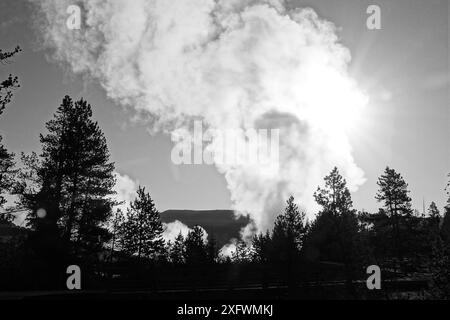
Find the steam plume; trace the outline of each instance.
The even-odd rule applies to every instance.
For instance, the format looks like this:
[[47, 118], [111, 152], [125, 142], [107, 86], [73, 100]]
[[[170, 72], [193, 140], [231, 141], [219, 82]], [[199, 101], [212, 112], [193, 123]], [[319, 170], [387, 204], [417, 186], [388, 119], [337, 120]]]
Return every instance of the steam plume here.
[[74, 72], [87, 74], [99, 80], [109, 96], [120, 104], [133, 107], [151, 115], [153, 129], [167, 132], [189, 126], [193, 118], [201, 117], [207, 125], [215, 129], [280, 128], [280, 159], [279, 170], [265, 170], [257, 165], [216, 165], [227, 181], [236, 212], [251, 214], [253, 224], [243, 231], [246, 237], [256, 230], [263, 231], [272, 226], [275, 217], [291, 194], [312, 214], [315, 209], [312, 195], [324, 176], [336, 165], [343, 174], [353, 192], [365, 181], [363, 171], [355, 164], [348, 138], [348, 130], [358, 120], [354, 117], [367, 102], [367, 98], [358, 88], [346, 70], [350, 61], [350, 51], [340, 44], [334, 24], [322, 19], [310, 8], [288, 10], [282, 0], [86, 0], [78, 1], [83, 10], [83, 23], [80, 30], [70, 30], [66, 27], [68, 0], [44, 0], [36, 2], [42, 17], [41, 26], [45, 45], [53, 49], [54, 58], [69, 65]]

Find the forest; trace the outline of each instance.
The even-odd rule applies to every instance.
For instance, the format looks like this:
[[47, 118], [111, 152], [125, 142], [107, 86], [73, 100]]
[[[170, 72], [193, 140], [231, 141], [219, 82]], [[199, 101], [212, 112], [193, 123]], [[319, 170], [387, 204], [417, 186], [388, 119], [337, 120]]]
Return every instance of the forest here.
[[[378, 191], [374, 196], [379, 204], [378, 212], [368, 212], [355, 208], [346, 181], [336, 167], [331, 169], [313, 196], [320, 208], [313, 221], [308, 220], [293, 197], [287, 198], [284, 211], [278, 213], [273, 229], [254, 236], [252, 241], [239, 241], [232, 256], [223, 256], [212, 234], [206, 238], [201, 226], [194, 227], [185, 237], [181, 234], [172, 242], [164, 242], [161, 216], [146, 186], [140, 186], [126, 213], [116, 208], [120, 203], [114, 200], [115, 164], [111, 162], [107, 139], [93, 116], [92, 107], [86, 100], [65, 96], [39, 138], [41, 149], [35, 153], [18, 155], [10, 153], [0, 138], [0, 227], [14, 231], [0, 239], [0, 291], [66, 290], [67, 266], [78, 265], [82, 269], [82, 290], [105, 290], [115, 292], [146, 290], [148, 298], [174, 297], [168, 291], [178, 289], [182, 297], [191, 295], [214, 298], [214, 293], [205, 293], [204, 289], [215, 289], [223, 296], [232, 292], [234, 297], [256, 296], [284, 298], [397, 299], [450, 299], [450, 189], [447, 185], [448, 204], [440, 209], [433, 201], [425, 213], [413, 209], [408, 184], [397, 170], [388, 166], [377, 180]], [[0, 116], [16, 94], [20, 94], [19, 78], [9, 75], [0, 85]], [[376, 265], [382, 269], [383, 290], [368, 291], [366, 267]], [[0, 52], [0, 60], [5, 63], [20, 54], [21, 48]], [[17, 211], [26, 211], [26, 226], [15, 226], [14, 221]], [[14, 206], [6, 206], [8, 195], [17, 198]]]

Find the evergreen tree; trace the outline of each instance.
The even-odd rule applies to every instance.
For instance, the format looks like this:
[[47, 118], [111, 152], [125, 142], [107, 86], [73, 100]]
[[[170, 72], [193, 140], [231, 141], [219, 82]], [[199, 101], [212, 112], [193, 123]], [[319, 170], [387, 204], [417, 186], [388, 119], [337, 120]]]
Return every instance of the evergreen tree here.
[[[17, 171], [13, 169], [15, 165], [14, 160], [14, 154], [8, 152], [6, 148], [2, 143], [2, 137], [0, 134], [0, 219], [7, 221], [11, 220], [11, 216], [6, 213], [2, 213], [2, 206], [6, 203], [5, 194], [10, 191], [13, 186], [15, 175]], [[7, 79], [0, 82], [0, 116], [1, 116], [6, 106], [11, 100], [13, 95], [12, 91], [20, 86], [18, 82], [18, 78], [14, 77], [10, 74]], [[13, 51], [5, 52], [0, 49], [0, 63], [6, 63], [8, 60], [21, 51], [20, 47], [16, 47]]]
[[444, 209], [444, 215], [442, 225], [440, 231], [440, 233], [443, 239], [446, 243], [448, 245], [450, 245], [450, 182], [449, 182], [446, 187], [447, 196], [448, 196], [447, 204]]
[[387, 167], [381, 177], [380, 176], [377, 183], [379, 188], [375, 198], [379, 202], [383, 202], [383, 208], [388, 220], [388, 225], [390, 225], [392, 234], [392, 247], [394, 248], [396, 257], [404, 270], [404, 258], [408, 251], [412, 249], [409, 237], [412, 233], [411, 233], [413, 218], [412, 220], [411, 199], [408, 195], [409, 194], [408, 185], [404, 180], [400, 173], [398, 173], [393, 169]]
[[246, 263], [250, 261], [251, 261], [251, 257], [250, 250], [247, 245], [244, 241], [238, 241], [236, 245], [236, 248], [232, 255], [232, 261], [239, 264], [242, 263]]
[[322, 208], [321, 212], [327, 212], [332, 214], [336, 216], [354, 213], [354, 211], [352, 208], [353, 204], [350, 193], [346, 185], [346, 181], [340, 174], [336, 166], [329, 175], [324, 178], [325, 184], [325, 188], [320, 188], [314, 193], [314, 197], [316, 201]]
[[[429, 284], [429, 291], [433, 299], [448, 299], [450, 296], [450, 270], [449, 266], [450, 260], [450, 252], [449, 239], [448, 235], [450, 230], [450, 213], [446, 210], [443, 220], [436, 203], [432, 202], [428, 210], [429, 216], [429, 238], [428, 240], [431, 244], [431, 256], [429, 260], [429, 270], [431, 274], [431, 280]], [[439, 226], [442, 219], [442, 227]]]
[[219, 247], [218, 249], [216, 240], [213, 235], [209, 235], [208, 238], [207, 244], [206, 245], [207, 259], [209, 263], [213, 264], [217, 262], [219, 258]]
[[110, 260], [112, 261], [114, 254], [115, 250], [121, 250], [122, 248], [121, 235], [122, 227], [125, 222], [125, 218], [123, 213], [121, 209], [117, 209], [113, 217], [110, 222], [111, 242]]
[[450, 244], [450, 211], [447, 206], [445, 209], [445, 213], [443, 219], [442, 225], [440, 229], [440, 234], [443, 240], [447, 242], [446, 243]]
[[304, 238], [306, 233], [305, 213], [299, 211], [298, 207], [295, 203], [294, 197], [292, 195], [287, 201], [284, 213], [278, 216], [275, 222], [271, 240], [272, 240], [272, 247], [274, 251], [281, 259], [289, 263], [293, 263], [303, 245]]
[[401, 216], [407, 216], [412, 214], [411, 205], [411, 198], [407, 195], [409, 194], [408, 185], [404, 180], [400, 173], [398, 173], [393, 169], [387, 167], [383, 175], [378, 180], [377, 184], [379, 189], [375, 198], [380, 202], [384, 202], [384, 207], [387, 213], [392, 217], [397, 218]]
[[173, 264], [178, 265], [185, 263], [185, 254], [186, 256], [185, 240], [181, 232], [180, 232], [178, 236], [176, 237], [174, 242], [171, 247], [169, 257], [170, 255], [170, 260]]
[[351, 196], [346, 184], [346, 180], [341, 176], [337, 168], [334, 168], [330, 174], [324, 178], [325, 184], [323, 188], [319, 187], [314, 196], [317, 203], [322, 207], [316, 219], [312, 225], [308, 237], [308, 257], [322, 260], [340, 262], [344, 264], [348, 284], [351, 285], [351, 281], [355, 279], [356, 273], [360, 268], [361, 261], [364, 256], [359, 233], [359, 226], [357, 218], [356, 211], [353, 207]]
[[122, 236], [123, 250], [130, 255], [134, 255], [138, 257], [138, 259], [144, 258], [155, 258], [162, 253], [164, 246], [164, 239], [162, 238], [163, 228], [159, 214], [149, 193], [147, 193], [143, 187], [139, 186], [137, 193], [137, 198], [132, 202], [127, 212], [126, 219], [122, 228]]
[[206, 263], [208, 259], [207, 256], [206, 244], [204, 240], [205, 235], [203, 229], [199, 226], [195, 226], [188, 234], [185, 241], [185, 253], [186, 263], [189, 265], [201, 265]]
[[67, 95], [52, 119], [46, 123], [48, 134], [39, 136], [43, 151], [39, 159], [35, 154], [22, 157], [26, 168], [22, 173], [23, 181], [17, 192], [21, 195], [21, 204], [32, 212], [28, 216], [29, 225], [39, 232], [53, 232], [56, 237], [62, 237], [63, 242], [66, 246], [72, 243], [77, 252], [89, 254], [101, 249], [103, 244], [110, 236], [104, 225], [110, 217], [114, 201], [109, 197], [114, 194], [113, 187], [116, 181], [113, 174], [114, 164], [109, 161], [109, 153], [105, 137], [98, 125], [92, 118], [92, 108], [84, 99], [75, 102]]
[[[13, 90], [14, 90], [20, 87], [19, 83], [18, 78], [10, 74], [7, 79], [0, 82], [0, 115], [2, 114], [7, 104], [11, 102], [13, 95]], [[17, 54], [23, 50], [18, 46], [12, 51], [4, 51], [0, 49], [0, 63], [3, 64], [8, 63], [9, 60]]]
[[[445, 189], [446, 189], [447, 194], [448, 198], [447, 200], [447, 204], [446, 208], [449, 208], [450, 206], [450, 180], [447, 184]], [[448, 174], [449, 179], [450, 178], [450, 174]]]
[[298, 262], [300, 258], [300, 250], [302, 249], [307, 229], [306, 230], [305, 213], [299, 211], [298, 207], [295, 203], [294, 197], [292, 195], [287, 201], [284, 213], [278, 216], [275, 222], [270, 243], [270, 261], [276, 263], [281, 270], [279, 271], [286, 277], [285, 280], [290, 287], [294, 286], [297, 281], [295, 277], [298, 266]]
[[271, 239], [269, 231], [267, 231], [266, 234], [260, 233], [259, 235], [255, 235], [252, 240], [252, 246], [251, 257], [253, 262], [264, 264], [270, 261], [270, 253], [271, 249], [270, 247], [271, 243]]
[[13, 186], [14, 182], [15, 175], [18, 171], [14, 169], [15, 164], [14, 159], [14, 154], [8, 152], [2, 143], [2, 138], [0, 135], [0, 213], [3, 206], [6, 202], [6, 198], [5, 197], [6, 193], [10, 192]]
[[450, 267], [449, 269], [450, 261], [450, 246], [443, 241], [439, 237], [433, 243], [430, 264], [431, 279], [429, 287], [429, 291], [432, 298], [436, 299], [445, 300], [450, 298]]
[[315, 245], [318, 245], [319, 255], [324, 259], [331, 259], [350, 264], [355, 256], [355, 247], [357, 234], [359, 230], [356, 212], [353, 208], [353, 204], [350, 193], [346, 185], [346, 181], [340, 174], [337, 168], [334, 168], [330, 174], [324, 178], [325, 184], [324, 188], [319, 187], [317, 191], [314, 195], [316, 201], [322, 208], [311, 228], [311, 233], [310, 238]]
[[436, 236], [439, 234], [440, 223], [442, 218], [439, 210], [435, 202], [432, 202], [429, 207], [428, 211], [429, 219], [429, 228], [430, 233]]

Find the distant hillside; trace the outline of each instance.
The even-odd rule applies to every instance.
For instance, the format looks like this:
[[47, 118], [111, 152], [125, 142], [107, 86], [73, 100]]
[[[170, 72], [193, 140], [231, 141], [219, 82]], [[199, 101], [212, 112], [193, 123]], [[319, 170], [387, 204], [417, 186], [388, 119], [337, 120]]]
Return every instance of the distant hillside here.
[[235, 219], [233, 210], [206, 210], [202, 211], [190, 210], [168, 210], [161, 213], [162, 222], [167, 223], [173, 222], [177, 220], [191, 228], [192, 228], [196, 225], [200, 225], [207, 231], [209, 235], [212, 235], [216, 238], [219, 248], [228, 243], [231, 238], [239, 238], [239, 231], [249, 223], [249, 219], [245, 217], [240, 217], [239, 219]]

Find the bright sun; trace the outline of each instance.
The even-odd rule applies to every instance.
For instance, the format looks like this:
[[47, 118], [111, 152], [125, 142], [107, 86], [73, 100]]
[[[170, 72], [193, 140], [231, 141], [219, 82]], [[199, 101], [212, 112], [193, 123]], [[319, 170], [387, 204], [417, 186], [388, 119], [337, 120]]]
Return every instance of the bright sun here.
[[341, 132], [348, 134], [360, 128], [362, 114], [369, 102], [369, 98], [357, 85], [355, 81], [346, 74], [341, 73], [334, 68], [316, 65], [307, 76], [304, 83], [307, 90], [301, 93], [303, 102], [306, 106], [307, 116], [316, 126], [324, 130], [332, 133]]

